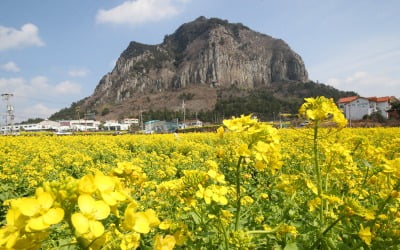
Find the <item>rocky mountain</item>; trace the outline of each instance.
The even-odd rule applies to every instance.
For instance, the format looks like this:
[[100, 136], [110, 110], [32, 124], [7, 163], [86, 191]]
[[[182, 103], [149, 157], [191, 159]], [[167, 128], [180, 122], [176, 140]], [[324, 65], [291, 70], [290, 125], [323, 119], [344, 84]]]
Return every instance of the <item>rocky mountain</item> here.
[[[127, 48], [120, 56], [113, 70], [102, 78], [91, 96], [79, 102], [80, 110], [87, 111], [95, 111], [99, 119], [108, 119], [121, 117], [134, 116], [143, 111], [158, 110], [176, 111], [181, 109], [183, 101], [187, 108], [192, 111], [213, 111], [218, 103], [227, 99], [237, 97], [242, 97], [260, 89], [275, 92], [274, 98], [284, 98], [284, 90], [278, 91], [279, 87], [286, 83], [304, 83], [309, 81], [306, 69], [301, 57], [292, 50], [284, 41], [252, 30], [241, 24], [230, 23], [223, 19], [200, 17], [193, 21], [182, 25], [172, 34], [166, 36], [161, 44], [155, 45], [147, 45], [132, 41]], [[293, 86], [286, 84], [287, 88]]]

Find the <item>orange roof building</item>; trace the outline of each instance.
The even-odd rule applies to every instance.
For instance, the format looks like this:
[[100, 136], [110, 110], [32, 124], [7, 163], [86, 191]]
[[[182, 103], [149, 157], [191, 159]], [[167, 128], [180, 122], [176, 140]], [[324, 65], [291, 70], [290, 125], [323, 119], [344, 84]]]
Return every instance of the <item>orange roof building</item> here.
[[356, 96], [351, 96], [349, 97], [344, 97], [339, 99], [338, 102], [339, 103], [348, 103], [353, 101], [357, 99], [358, 98], [360, 97]]
[[369, 115], [376, 112], [380, 113], [384, 118], [388, 118], [389, 116], [388, 112], [391, 107], [391, 102], [397, 99], [392, 96], [378, 97], [368, 97], [368, 98], [357, 96], [351, 96], [349, 97], [343, 97], [338, 100], [338, 105], [345, 115], [347, 119], [352, 120], [360, 120]]

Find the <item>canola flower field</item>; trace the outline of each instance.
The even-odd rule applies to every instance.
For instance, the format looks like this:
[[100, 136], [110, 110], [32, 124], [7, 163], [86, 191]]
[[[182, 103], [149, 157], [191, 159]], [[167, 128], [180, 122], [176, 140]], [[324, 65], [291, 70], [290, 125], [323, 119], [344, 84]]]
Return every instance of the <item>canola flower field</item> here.
[[0, 249], [273, 249], [399, 249], [400, 242], [400, 128], [344, 128], [347, 122], [332, 100], [322, 97], [306, 99], [298, 114], [312, 122], [308, 128], [278, 130], [249, 116], [243, 116], [226, 120], [216, 133], [106, 136], [74, 136], [0, 137]]

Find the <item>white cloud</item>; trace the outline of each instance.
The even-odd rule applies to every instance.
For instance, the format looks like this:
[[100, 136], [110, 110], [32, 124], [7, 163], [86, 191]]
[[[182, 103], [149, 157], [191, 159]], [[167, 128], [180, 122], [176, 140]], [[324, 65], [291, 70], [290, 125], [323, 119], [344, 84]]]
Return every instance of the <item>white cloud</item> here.
[[0, 51], [15, 48], [19, 48], [33, 46], [43, 46], [45, 45], [39, 36], [38, 31], [39, 31], [38, 27], [33, 24], [29, 23], [22, 26], [20, 30], [13, 28], [8, 27], [0, 26]]
[[148, 22], [153, 22], [158, 21], [169, 18], [175, 16], [181, 12], [181, 6], [189, 0], [129, 0], [111, 9], [107, 10], [100, 9], [96, 16], [96, 21], [99, 23], [124, 24], [128, 24], [133, 25], [140, 24]]
[[31, 79], [31, 84], [29, 85], [28, 86], [40, 91], [45, 90], [50, 90], [51, 86], [48, 84], [48, 80], [47, 77], [41, 76], [37, 76]]
[[89, 70], [83, 69], [75, 69], [77, 70], [72, 70], [68, 72], [69, 76], [74, 77], [83, 77], [87, 76], [89, 72], [87, 71]]
[[[69, 106], [74, 101], [82, 97], [81, 86], [77, 83], [70, 81], [63, 81], [56, 83], [51, 83], [47, 77], [43, 76], [37, 76], [28, 80], [20, 77], [10, 78], [0, 78], [0, 93], [11, 93], [14, 95], [11, 101], [14, 106], [16, 121], [20, 121], [38, 117], [45, 118], [62, 108]], [[0, 105], [0, 113], [3, 112], [5, 105]], [[0, 118], [0, 123], [4, 123], [1, 117]]]
[[0, 65], [0, 69], [4, 71], [11, 72], [19, 72], [20, 70], [20, 69], [16, 63], [11, 61], [10, 62]]
[[323, 82], [330, 78], [339, 76], [342, 77], [353, 74], [354, 72], [361, 71], [374, 72], [374, 74], [396, 74], [400, 60], [400, 47], [399, 42], [400, 36], [397, 34], [389, 34], [391, 35], [374, 36], [368, 39], [359, 38], [342, 42], [330, 47], [328, 46], [324, 46], [318, 51], [314, 51], [314, 60], [308, 68], [310, 79], [322, 81]]
[[61, 82], [55, 86], [55, 92], [59, 94], [79, 94], [81, 91], [81, 87], [79, 84], [69, 81], [65, 81]]
[[47, 118], [59, 110], [58, 108], [51, 108], [41, 103], [39, 103], [32, 106], [28, 106], [19, 111], [18, 117], [19, 116], [22, 118], [19, 120], [26, 120], [29, 118]]
[[15, 89], [17, 89], [25, 85], [26, 83], [26, 81], [22, 78], [0, 78], [0, 89], [1, 93], [13, 93]]
[[399, 90], [400, 83], [400, 79], [398, 79], [384, 75], [371, 74], [371, 73], [363, 71], [358, 71], [348, 76], [340, 78], [333, 78], [329, 79], [326, 83], [337, 88], [341, 90], [354, 91], [363, 96], [395, 96], [400, 97], [400, 88]]

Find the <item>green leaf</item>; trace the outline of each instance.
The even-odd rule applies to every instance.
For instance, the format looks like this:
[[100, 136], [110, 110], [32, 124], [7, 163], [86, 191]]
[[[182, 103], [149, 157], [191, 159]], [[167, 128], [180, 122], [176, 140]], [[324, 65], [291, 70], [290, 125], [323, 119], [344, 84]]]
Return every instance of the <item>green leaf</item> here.
[[297, 250], [299, 249], [296, 243], [297, 242], [292, 242], [288, 244], [287, 244], [284, 249], [285, 250]]

